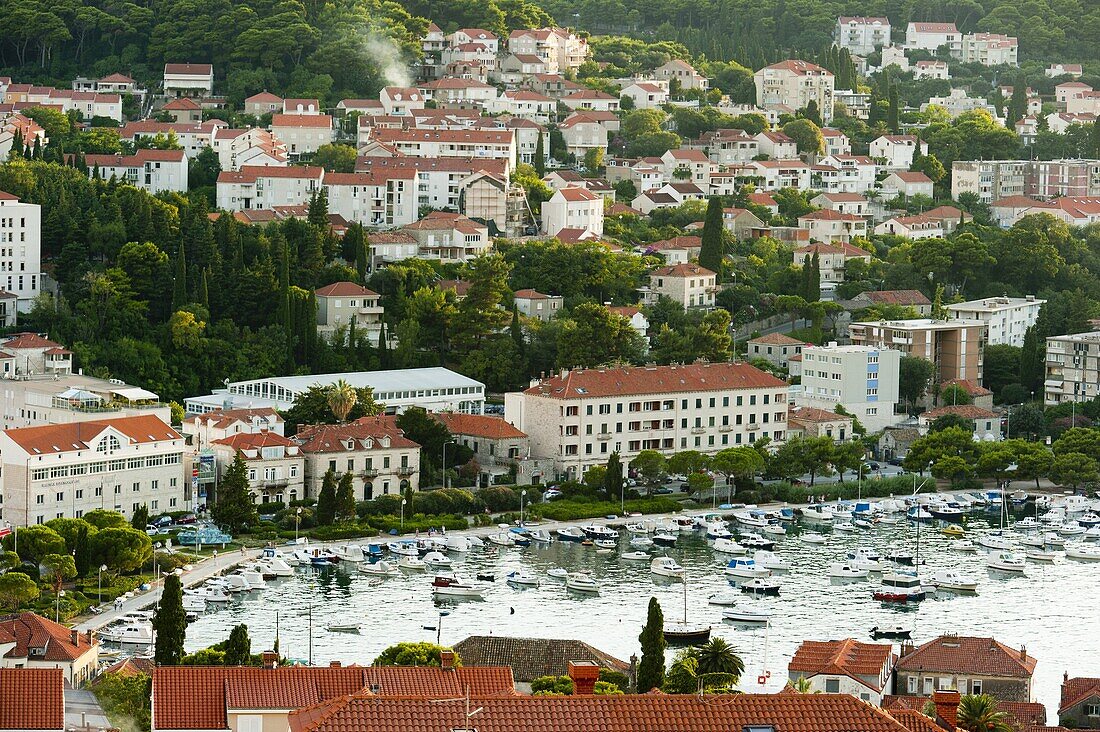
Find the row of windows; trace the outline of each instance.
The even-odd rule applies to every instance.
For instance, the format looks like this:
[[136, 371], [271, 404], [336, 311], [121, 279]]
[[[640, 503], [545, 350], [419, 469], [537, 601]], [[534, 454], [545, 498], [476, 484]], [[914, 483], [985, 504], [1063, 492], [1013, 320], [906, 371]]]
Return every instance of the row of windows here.
[[[675, 400], [671, 399], [663, 400], [639, 401], [626, 403], [619, 402], [614, 405], [615, 413], [620, 414], [624, 412], [624, 403], [629, 412], [670, 410], [675, 408]], [[598, 406], [598, 414], [612, 414], [612, 404], [590, 405], [585, 406], [585, 414], [591, 417]], [[561, 408], [563, 416], [579, 416], [579, 406], [567, 406]], [[707, 401], [707, 406], [712, 409], [718, 407], [718, 401], [716, 397], [710, 397]], [[745, 405], [744, 395], [735, 396], [734, 405], [740, 407]], [[732, 404], [729, 395], [721, 398], [721, 406], [726, 409]], [[704, 398], [695, 398], [694, 403], [694, 409], [703, 409]], [[748, 405], [753, 406], [757, 405], [757, 394], [748, 395]], [[771, 403], [772, 394], [763, 394], [761, 403], [765, 405]], [[689, 409], [690, 399], [680, 399], [680, 409]], [[773, 400], [777, 403], [785, 402], [787, 397], [783, 394], [776, 394]]]
[[[629, 452], [637, 452], [643, 449], [668, 450], [675, 449], [675, 438], [662, 438], [664, 439], [632, 440], [628, 442]], [[727, 446], [731, 444], [729, 432], [718, 436], [712, 435], [707, 435], [705, 446], [702, 436], [695, 436], [691, 441], [693, 448]], [[757, 433], [751, 432], [746, 435], [735, 433], [732, 444], [737, 445], [745, 444], [750, 445], [756, 441]], [[564, 445], [559, 448], [561, 454], [567, 456], [575, 456], [580, 454], [579, 445]], [[778, 430], [771, 433], [763, 430], [760, 434], [761, 438], [771, 438], [778, 441], [783, 439], [783, 430]], [[608, 442], [601, 442], [599, 448], [598, 453], [602, 455], [607, 454], [612, 451]], [[584, 446], [584, 455], [591, 455], [597, 452], [593, 444], [589, 443]], [[683, 436], [680, 440], [679, 450], [689, 449], [689, 438]], [[622, 452], [622, 443], [617, 441], [614, 445], [614, 452]]]
[[112, 473], [121, 471], [182, 464], [182, 452], [166, 455], [158, 455], [98, 461], [64, 466], [54, 466], [42, 468], [36, 468], [31, 471], [31, 480], [37, 481], [90, 474]]
[[[85, 489], [81, 488], [73, 489], [73, 501], [84, 500]], [[66, 499], [66, 491], [57, 491], [55, 494], [55, 502], [60, 503], [64, 503]], [[102, 498], [104, 491], [104, 486], [94, 486], [94, 496], [98, 498]], [[143, 484], [139, 481], [131, 483], [131, 492], [140, 492]], [[38, 505], [44, 505], [46, 501], [46, 494], [37, 494], [35, 503]], [[152, 480], [149, 484], [149, 489], [154, 491], [159, 490], [160, 484], [160, 480]], [[178, 488], [178, 478], [173, 477], [169, 479], [169, 488]], [[113, 486], [113, 493], [116, 495], [122, 495], [122, 484], [117, 484]]]
[[[675, 420], [666, 419], [664, 420], [634, 421], [627, 423], [627, 431], [634, 431], [675, 428]], [[757, 416], [755, 412], [747, 415], [739, 414], [734, 415], [734, 425], [753, 424], [757, 423]], [[782, 412], [768, 413], [764, 412], [760, 415], [762, 423], [768, 423], [773, 419], [777, 422], [784, 421], [786, 414]], [[695, 417], [692, 428], [717, 427], [716, 417], [710, 416], [705, 426], [702, 417]], [[559, 428], [564, 436], [579, 436], [579, 427], [575, 425], [570, 425]], [[598, 434], [610, 434], [609, 423], [600, 423]], [[721, 415], [721, 426], [730, 426], [730, 415]], [[590, 436], [594, 433], [595, 425], [588, 423], [585, 427], [585, 434]], [[681, 418], [680, 423], [680, 429], [689, 429], [688, 418]], [[623, 423], [615, 422], [615, 433], [623, 433]]]
[[[153, 500], [147, 504], [150, 512], [159, 512], [159, 500]], [[169, 510], [177, 508], [177, 498], [170, 498], [168, 506]], [[44, 515], [37, 515], [35, 523], [39, 525], [45, 523], [46, 519]], [[79, 509], [74, 511], [74, 518], [82, 518], [85, 512]], [[140, 509], [141, 503], [132, 503], [132, 512], [136, 512]], [[64, 512], [57, 512], [55, 518], [65, 518], [66, 516]], [[122, 509], [121, 505], [115, 505], [114, 507], [117, 511]]]

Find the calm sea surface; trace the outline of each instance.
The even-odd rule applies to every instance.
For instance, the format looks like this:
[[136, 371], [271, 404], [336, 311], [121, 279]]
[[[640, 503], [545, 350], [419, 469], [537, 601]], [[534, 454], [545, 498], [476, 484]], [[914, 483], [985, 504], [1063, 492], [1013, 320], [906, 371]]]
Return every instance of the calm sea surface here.
[[[320, 665], [335, 660], [368, 665], [386, 646], [399, 641], [434, 641], [440, 609], [450, 611], [442, 620], [442, 643], [453, 644], [472, 634], [577, 638], [626, 660], [639, 651], [637, 638], [644, 621], [649, 597], [658, 597], [667, 618], [680, 619], [684, 613], [683, 585], [650, 575], [648, 563], [622, 560], [630, 536], [622, 530], [619, 551], [598, 555], [594, 548], [563, 542], [527, 547], [475, 549], [464, 555], [452, 553], [455, 573], [472, 580], [478, 571], [495, 571], [497, 579], [483, 600], [441, 604], [433, 602], [430, 570], [382, 580], [357, 573], [349, 562], [322, 571], [299, 567], [295, 576], [270, 582], [266, 590], [251, 593], [199, 618], [187, 628], [187, 650], [194, 651], [225, 639], [235, 624], [248, 624], [254, 652], [272, 647], [278, 623], [281, 653]], [[678, 547], [663, 551], [688, 569], [688, 619], [709, 623], [740, 652], [747, 665], [741, 686], [747, 691], [776, 691], [783, 685], [788, 661], [802, 640], [852, 637], [868, 642], [871, 627], [904, 625], [918, 643], [944, 633], [990, 636], [1037, 657], [1035, 699], [1047, 705], [1054, 724], [1063, 671], [1079, 676], [1096, 675], [1100, 648], [1100, 565], [1059, 558], [1054, 565], [1029, 564], [1025, 576], [1008, 576], [985, 569], [985, 554], [956, 554], [935, 527], [923, 525], [920, 537], [921, 574], [929, 577], [936, 568], [955, 567], [979, 581], [977, 595], [940, 594], [913, 607], [887, 606], [871, 599], [879, 579], [843, 582], [829, 579], [828, 567], [856, 547], [916, 549], [915, 525], [903, 523], [854, 534], [829, 532], [827, 545], [811, 545], [797, 539], [798, 525], [777, 542], [775, 552], [791, 564], [791, 571], [773, 573], [782, 583], [780, 597], [756, 598], [744, 594], [738, 605], [766, 607], [774, 614], [768, 628], [722, 623], [722, 608], [707, 603], [709, 595], [733, 590], [721, 571], [728, 559], [710, 549], [701, 532], [681, 533]], [[599, 596], [576, 595], [544, 573], [553, 567], [588, 570], [601, 583]], [[539, 574], [540, 587], [513, 589], [503, 581], [505, 573], [522, 568]], [[974, 514], [966, 534], [972, 540], [989, 529], [983, 514]], [[326, 630], [332, 624], [363, 623], [359, 635]], [[758, 685], [759, 676], [771, 673], [765, 686]]]

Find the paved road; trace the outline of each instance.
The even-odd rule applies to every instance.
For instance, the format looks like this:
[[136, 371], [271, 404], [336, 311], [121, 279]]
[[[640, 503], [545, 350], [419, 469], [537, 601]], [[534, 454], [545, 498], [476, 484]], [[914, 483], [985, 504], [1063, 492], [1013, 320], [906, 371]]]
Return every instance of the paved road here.
[[89, 728], [110, 729], [114, 727], [109, 720], [92, 692], [86, 689], [65, 688], [64, 693], [65, 711], [64, 717], [66, 729], [81, 728]]

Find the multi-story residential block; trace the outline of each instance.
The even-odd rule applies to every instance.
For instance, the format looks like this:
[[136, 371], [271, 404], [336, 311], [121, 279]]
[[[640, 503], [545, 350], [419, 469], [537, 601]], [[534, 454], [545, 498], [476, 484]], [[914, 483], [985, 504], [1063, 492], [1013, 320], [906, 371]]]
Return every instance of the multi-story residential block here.
[[[809, 231], [811, 239], [829, 245], [850, 244], [855, 238], [866, 238], [868, 232], [866, 216], [829, 209], [821, 209], [799, 217], [798, 226]], [[845, 261], [854, 256], [870, 261], [870, 252], [857, 248], [843, 250], [840, 256]], [[843, 261], [838, 269], [843, 272]], [[823, 264], [823, 281], [825, 268]], [[796, 257], [802, 252], [798, 250]]]
[[643, 304], [651, 305], [657, 303], [662, 296], [670, 299], [686, 308], [713, 308], [715, 303], [716, 283], [716, 273], [695, 263], [682, 263], [656, 268], [649, 273], [649, 284], [640, 289]]
[[966, 112], [981, 110], [989, 112], [994, 118], [998, 118], [997, 109], [984, 97], [970, 97], [965, 89], [952, 88], [947, 96], [931, 96], [927, 102], [921, 104], [921, 110], [926, 111], [932, 107], [939, 107], [946, 111], [950, 117], [954, 118]]
[[1080, 81], [1061, 82], [1055, 86], [1055, 102], [1062, 108], [1068, 110], [1068, 105], [1071, 99], [1075, 98], [1079, 94], [1089, 93], [1094, 91], [1093, 87]]
[[492, 103], [497, 97], [497, 91], [495, 87], [479, 80], [445, 76], [445, 77], [418, 85], [417, 89], [421, 92], [426, 101], [435, 101], [439, 106], [453, 105], [457, 106], [466, 105], [486, 106]]
[[671, 366], [583, 369], [563, 372], [535, 382], [525, 391], [505, 394], [505, 419], [529, 436], [532, 456], [552, 458], [559, 474], [579, 479], [588, 467], [605, 464], [609, 453], [618, 452], [626, 464], [642, 450], [651, 449], [667, 454], [691, 448], [709, 454], [730, 446], [749, 445], [763, 436], [780, 443], [785, 437], [787, 418], [787, 383], [746, 363], [715, 363]]
[[209, 97], [213, 92], [214, 76], [212, 64], [188, 63], [167, 63], [164, 68], [163, 89], [165, 95], [171, 97]]
[[385, 115], [405, 116], [410, 115], [415, 110], [425, 109], [426, 96], [418, 89], [411, 87], [384, 87], [379, 94], [380, 101]]
[[1030, 295], [1022, 298], [1003, 296], [952, 304], [946, 307], [952, 318], [966, 320], [978, 320], [987, 323], [987, 344], [992, 345], [1003, 345], [1022, 346], [1024, 335], [1027, 329], [1035, 324], [1040, 310], [1045, 301]]
[[986, 66], [1018, 66], [1018, 38], [999, 34], [987, 33], [974, 33], [963, 35], [959, 58], [965, 63], [976, 63]]
[[866, 218], [870, 216], [870, 203], [867, 198], [859, 194], [849, 193], [821, 193], [810, 200], [811, 204], [825, 210], [829, 210], [844, 214], [848, 214]]
[[40, 524], [55, 518], [78, 518], [92, 509], [116, 510], [129, 517], [143, 504], [152, 512], [183, 511], [191, 508], [191, 486], [184, 478], [183, 454], [185, 445], [184, 437], [155, 416], [147, 415], [9, 429], [0, 433], [0, 453], [3, 457], [3, 519], [17, 526]]
[[439, 211], [432, 211], [421, 220], [404, 227], [403, 231], [411, 235], [418, 243], [418, 257], [425, 259], [437, 259], [445, 263], [462, 263], [485, 253], [492, 247], [488, 227], [463, 215]]
[[673, 59], [654, 70], [654, 76], [668, 85], [675, 81], [681, 90], [707, 90], [709, 86], [709, 80], [688, 63], [680, 59]]
[[371, 134], [372, 139], [395, 150], [402, 155], [427, 158], [456, 157], [504, 160], [507, 166], [506, 170], [511, 171], [516, 166], [517, 152], [515, 133], [511, 130], [480, 130], [377, 129]]
[[884, 135], [877, 138], [870, 143], [869, 150], [870, 157], [883, 160], [885, 168], [890, 171], [907, 171], [912, 165], [914, 158], [918, 155], [926, 156], [928, 152], [928, 147], [927, 143], [912, 135]]
[[563, 297], [559, 295], [548, 295], [533, 289], [528, 288], [515, 291], [513, 295], [513, 301], [518, 312], [526, 317], [545, 322], [550, 320], [563, 311]]
[[490, 31], [478, 28], [462, 28], [447, 36], [447, 42], [450, 47], [471, 43], [478, 43], [486, 46], [494, 55], [498, 53], [500, 49], [500, 38]]
[[1086, 402], [1100, 396], [1100, 332], [1085, 332], [1051, 337], [1046, 338], [1044, 401], [1047, 405], [1055, 405], [1064, 402]]
[[217, 475], [222, 477], [239, 453], [245, 464], [250, 491], [254, 502], [262, 505], [270, 502], [287, 503], [304, 496], [304, 459], [299, 444], [276, 432], [260, 431], [239, 433], [211, 442], [211, 448], [215, 458]]
[[[589, 112], [575, 112], [558, 125], [568, 152], [574, 156], [581, 161], [590, 149], [607, 150], [608, 134], [604, 125]], [[544, 150], [550, 146], [544, 144]]]
[[872, 189], [875, 185], [880, 166], [869, 156], [849, 155], [830, 155], [821, 159], [811, 172], [811, 183], [816, 188], [836, 193], [855, 193], [864, 194]]
[[780, 131], [771, 131], [765, 130], [754, 136], [758, 146], [758, 152], [768, 156], [774, 160], [795, 160], [798, 156], [797, 145], [793, 139]]
[[542, 207], [543, 233], [554, 237], [564, 230], [578, 230], [598, 236], [603, 235], [604, 213], [604, 201], [602, 197], [584, 188], [570, 187], [556, 190], [549, 201], [544, 202]]
[[660, 158], [663, 166], [666, 180], [689, 181], [701, 186], [707, 185], [714, 169], [714, 165], [708, 156], [699, 150], [688, 149], [667, 150]]
[[571, 92], [560, 98], [561, 103], [573, 111], [590, 110], [609, 112], [619, 111], [620, 97], [598, 90], [583, 88]]
[[[120, 140], [140, 147], [137, 143], [143, 140], [153, 141], [159, 136], [167, 139], [174, 136], [176, 143], [181, 146], [189, 159], [194, 158], [205, 148], [213, 146], [215, 134], [228, 128], [228, 124], [218, 120], [212, 120], [199, 124], [183, 123], [168, 123], [149, 120], [129, 121], [119, 129]], [[269, 136], [268, 132], [260, 128], [251, 128], [247, 131], [255, 130]], [[228, 169], [223, 162], [222, 169]]]
[[884, 696], [892, 690], [893, 670], [896, 658], [891, 644], [862, 643], [849, 638], [843, 640], [821, 641], [803, 641], [787, 666], [791, 683], [804, 679], [809, 683], [811, 693], [848, 694], [874, 705], [881, 705]]
[[72, 81], [72, 91], [104, 93], [108, 94], [129, 95], [137, 99], [142, 104], [148, 91], [132, 78], [124, 74], [116, 72], [98, 79], [90, 79], [83, 77], [78, 77]]
[[749, 339], [746, 344], [749, 359], [762, 359], [782, 368], [786, 368], [792, 357], [801, 355], [803, 348], [809, 344], [805, 342], [780, 333], [772, 333]]
[[949, 65], [946, 61], [936, 60], [922, 60], [915, 63], [913, 68], [914, 78], [919, 80], [930, 79], [946, 80], [950, 79]]
[[320, 191], [324, 176], [324, 168], [312, 166], [266, 167], [260, 166], [244, 166], [238, 171], [224, 171], [219, 174], [216, 185], [217, 208], [232, 211], [270, 208], [276, 205], [298, 205], [308, 203], [311, 197]]
[[1039, 199], [1080, 198], [1092, 198], [1100, 196], [1100, 160], [1064, 159], [1053, 160], [955, 161], [952, 167], [952, 194], [956, 199], [960, 193], [975, 192], [984, 203], [991, 203], [997, 200], [1019, 196], [1028, 196]]
[[330, 339], [339, 328], [346, 339], [351, 336], [349, 329], [353, 328], [357, 334], [367, 336], [373, 343], [377, 344], [381, 330], [384, 311], [380, 301], [381, 295], [355, 283], [346, 281], [329, 284], [316, 290], [315, 295], [317, 302], [317, 331]]
[[559, 27], [548, 27], [536, 29], [523, 29], [512, 31], [508, 39], [508, 50], [513, 54], [531, 55], [539, 59], [544, 67], [540, 72], [556, 74], [571, 71], [576, 71], [588, 56], [589, 51], [586, 38], [576, 35], [570, 31]]
[[211, 137], [211, 146], [218, 155], [222, 170], [238, 170], [246, 165], [261, 166], [281, 166], [287, 164], [288, 152], [286, 144], [266, 129], [257, 127], [242, 129], [231, 129], [223, 127], [218, 127], [213, 130]]
[[851, 116], [864, 120], [868, 120], [870, 113], [872, 94], [858, 90], [840, 89], [834, 90], [834, 102], [843, 105]]
[[957, 200], [962, 193], [975, 193], [980, 201], [987, 204], [1002, 198], [1025, 195], [1025, 183], [1026, 161], [955, 161], [952, 166], [952, 198]]
[[89, 170], [89, 176], [104, 179], [115, 178], [151, 193], [166, 192], [186, 192], [188, 188], [188, 162], [184, 150], [171, 150], [139, 149], [132, 155], [88, 154], [84, 157]]
[[285, 143], [288, 153], [292, 156], [315, 153], [322, 145], [330, 144], [333, 140], [332, 117], [327, 114], [274, 114], [269, 128], [272, 134]]
[[37, 204], [23, 202], [16, 196], [0, 190], [0, 281], [5, 291], [16, 296], [13, 310], [5, 297], [3, 305], [3, 320], [11, 325], [15, 324], [15, 311], [25, 312], [30, 310], [35, 298], [41, 293], [41, 207]]
[[326, 472], [331, 471], [339, 477], [346, 473], [353, 475], [353, 489], [358, 500], [370, 500], [377, 495], [398, 494], [410, 489], [419, 491], [420, 445], [406, 437], [392, 416], [362, 417], [349, 423], [301, 426], [293, 440], [299, 447], [305, 463], [305, 498], [318, 496]]
[[500, 96], [486, 105], [486, 110], [492, 114], [507, 114], [545, 124], [550, 121], [556, 110], [556, 101], [549, 97], [529, 90], [517, 89], [503, 92]]
[[826, 127], [821, 129], [824, 145], [824, 152], [826, 156], [837, 155], [851, 155], [851, 142], [849, 137], [841, 131], [831, 128]]
[[416, 221], [418, 209], [415, 171], [407, 169], [391, 170], [376, 169], [369, 172], [345, 173], [326, 172], [323, 177], [323, 190], [327, 193], [329, 211], [342, 216], [348, 221], [354, 221], [373, 228], [389, 228], [411, 224]]
[[940, 47], [947, 47], [952, 56], [958, 57], [962, 50], [962, 36], [954, 23], [922, 22], [910, 22], [907, 27], [905, 47], [909, 49], [918, 49], [933, 52], [937, 51]]
[[807, 346], [802, 349], [801, 390], [793, 392], [795, 404], [830, 410], [840, 404], [870, 429], [874, 431], [901, 420], [894, 414], [898, 400], [900, 351], [864, 345], [841, 345], [830, 343], [824, 346]]
[[898, 216], [889, 218], [874, 228], [874, 233], [880, 235], [890, 235], [901, 236], [913, 240], [932, 238], [942, 238], [945, 234], [944, 222], [940, 219], [923, 214], [908, 216]]
[[885, 17], [857, 17], [843, 16], [838, 18], [834, 33], [834, 42], [838, 47], [846, 49], [855, 55], [865, 56], [872, 53], [878, 48], [890, 45], [891, 37], [891, 25], [889, 19]]
[[972, 423], [972, 430], [975, 441], [984, 442], [997, 441], [1003, 439], [1003, 416], [988, 409], [971, 404], [963, 405], [954, 405], [948, 404], [937, 408], [922, 412], [918, 419], [918, 429], [922, 434], [926, 434], [935, 421], [941, 417], [950, 415], [960, 417]]
[[901, 351], [905, 355], [923, 358], [936, 365], [936, 384], [963, 378], [981, 386], [983, 371], [983, 359], [986, 336], [986, 324], [980, 321], [956, 320], [913, 319], [906, 320], [871, 322], [853, 322], [848, 328], [853, 344]]
[[1032, 700], [1032, 678], [1037, 662], [1035, 657], [1028, 654], [1026, 648], [1012, 648], [990, 637], [972, 637], [949, 634], [929, 641], [915, 648], [911, 644], [903, 645], [901, 655], [895, 667], [896, 678], [895, 687], [898, 693], [927, 697], [942, 689], [957, 689], [960, 693], [987, 694], [1001, 701], [1026, 702]]
[[829, 71], [815, 64], [800, 60], [787, 60], [766, 67], [754, 73], [757, 103], [762, 107], [782, 105], [794, 110], [804, 109], [812, 100], [816, 103], [822, 119], [827, 122], [832, 118], [833, 110], [834, 75]]
[[699, 143], [713, 163], [720, 165], [727, 165], [739, 163], [747, 163], [760, 154], [759, 141], [742, 130], [734, 129], [721, 129], [705, 133], [701, 137]]
[[778, 190], [789, 187], [801, 190], [807, 190], [811, 188], [811, 167], [798, 159], [792, 160], [758, 160], [746, 164], [746, 168], [752, 171], [752, 175], [758, 179], [759, 187], [768, 190]]
[[521, 53], [510, 53], [499, 60], [496, 74], [494, 78], [498, 81], [508, 86], [516, 86], [536, 74], [548, 72], [547, 63], [537, 55]]

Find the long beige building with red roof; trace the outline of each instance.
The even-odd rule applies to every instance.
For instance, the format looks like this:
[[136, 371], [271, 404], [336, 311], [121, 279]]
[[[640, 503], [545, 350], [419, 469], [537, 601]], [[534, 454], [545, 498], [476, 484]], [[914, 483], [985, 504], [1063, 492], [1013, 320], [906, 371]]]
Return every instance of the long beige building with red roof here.
[[188, 510], [192, 507], [191, 483], [184, 478], [184, 437], [155, 415], [137, 416], [10, 429], [0, 433], [0, 451], [3, 461], [3, 519], [16, 526], [40, 524], [55, 518], [79, 518], [92, 509], [116, 510], [129, 517], [143, 504], [153, 513]]
[[379, 495], [402, 493], [407, 489], [419, 490], [420, 445], [406, 437], [391, 415], [379, 415], [341, 424], [302, 425], [293, 439], [305, 459], [305, 498], [314, 498], [318, 496], [325, 473], [331, 470], [339, 477], [351, 472], [356, 500], [369, 500]]
[[730, 446], [749, 445], [763, 437], [780, 443], [787, 433], [787, 383], [744, 362], [670, 366], [576, 369], [533, 382], [528, 390], [505, 394], [505, 418], [529, 436], [532, 456], [554, 459], [557, 472], [579, 479], [588, 467], [605, 464], [610, 453], [619, 452], [625, 464], [643, 450], [656, 450], [666, 454], [690, 449], [712, 454]]

